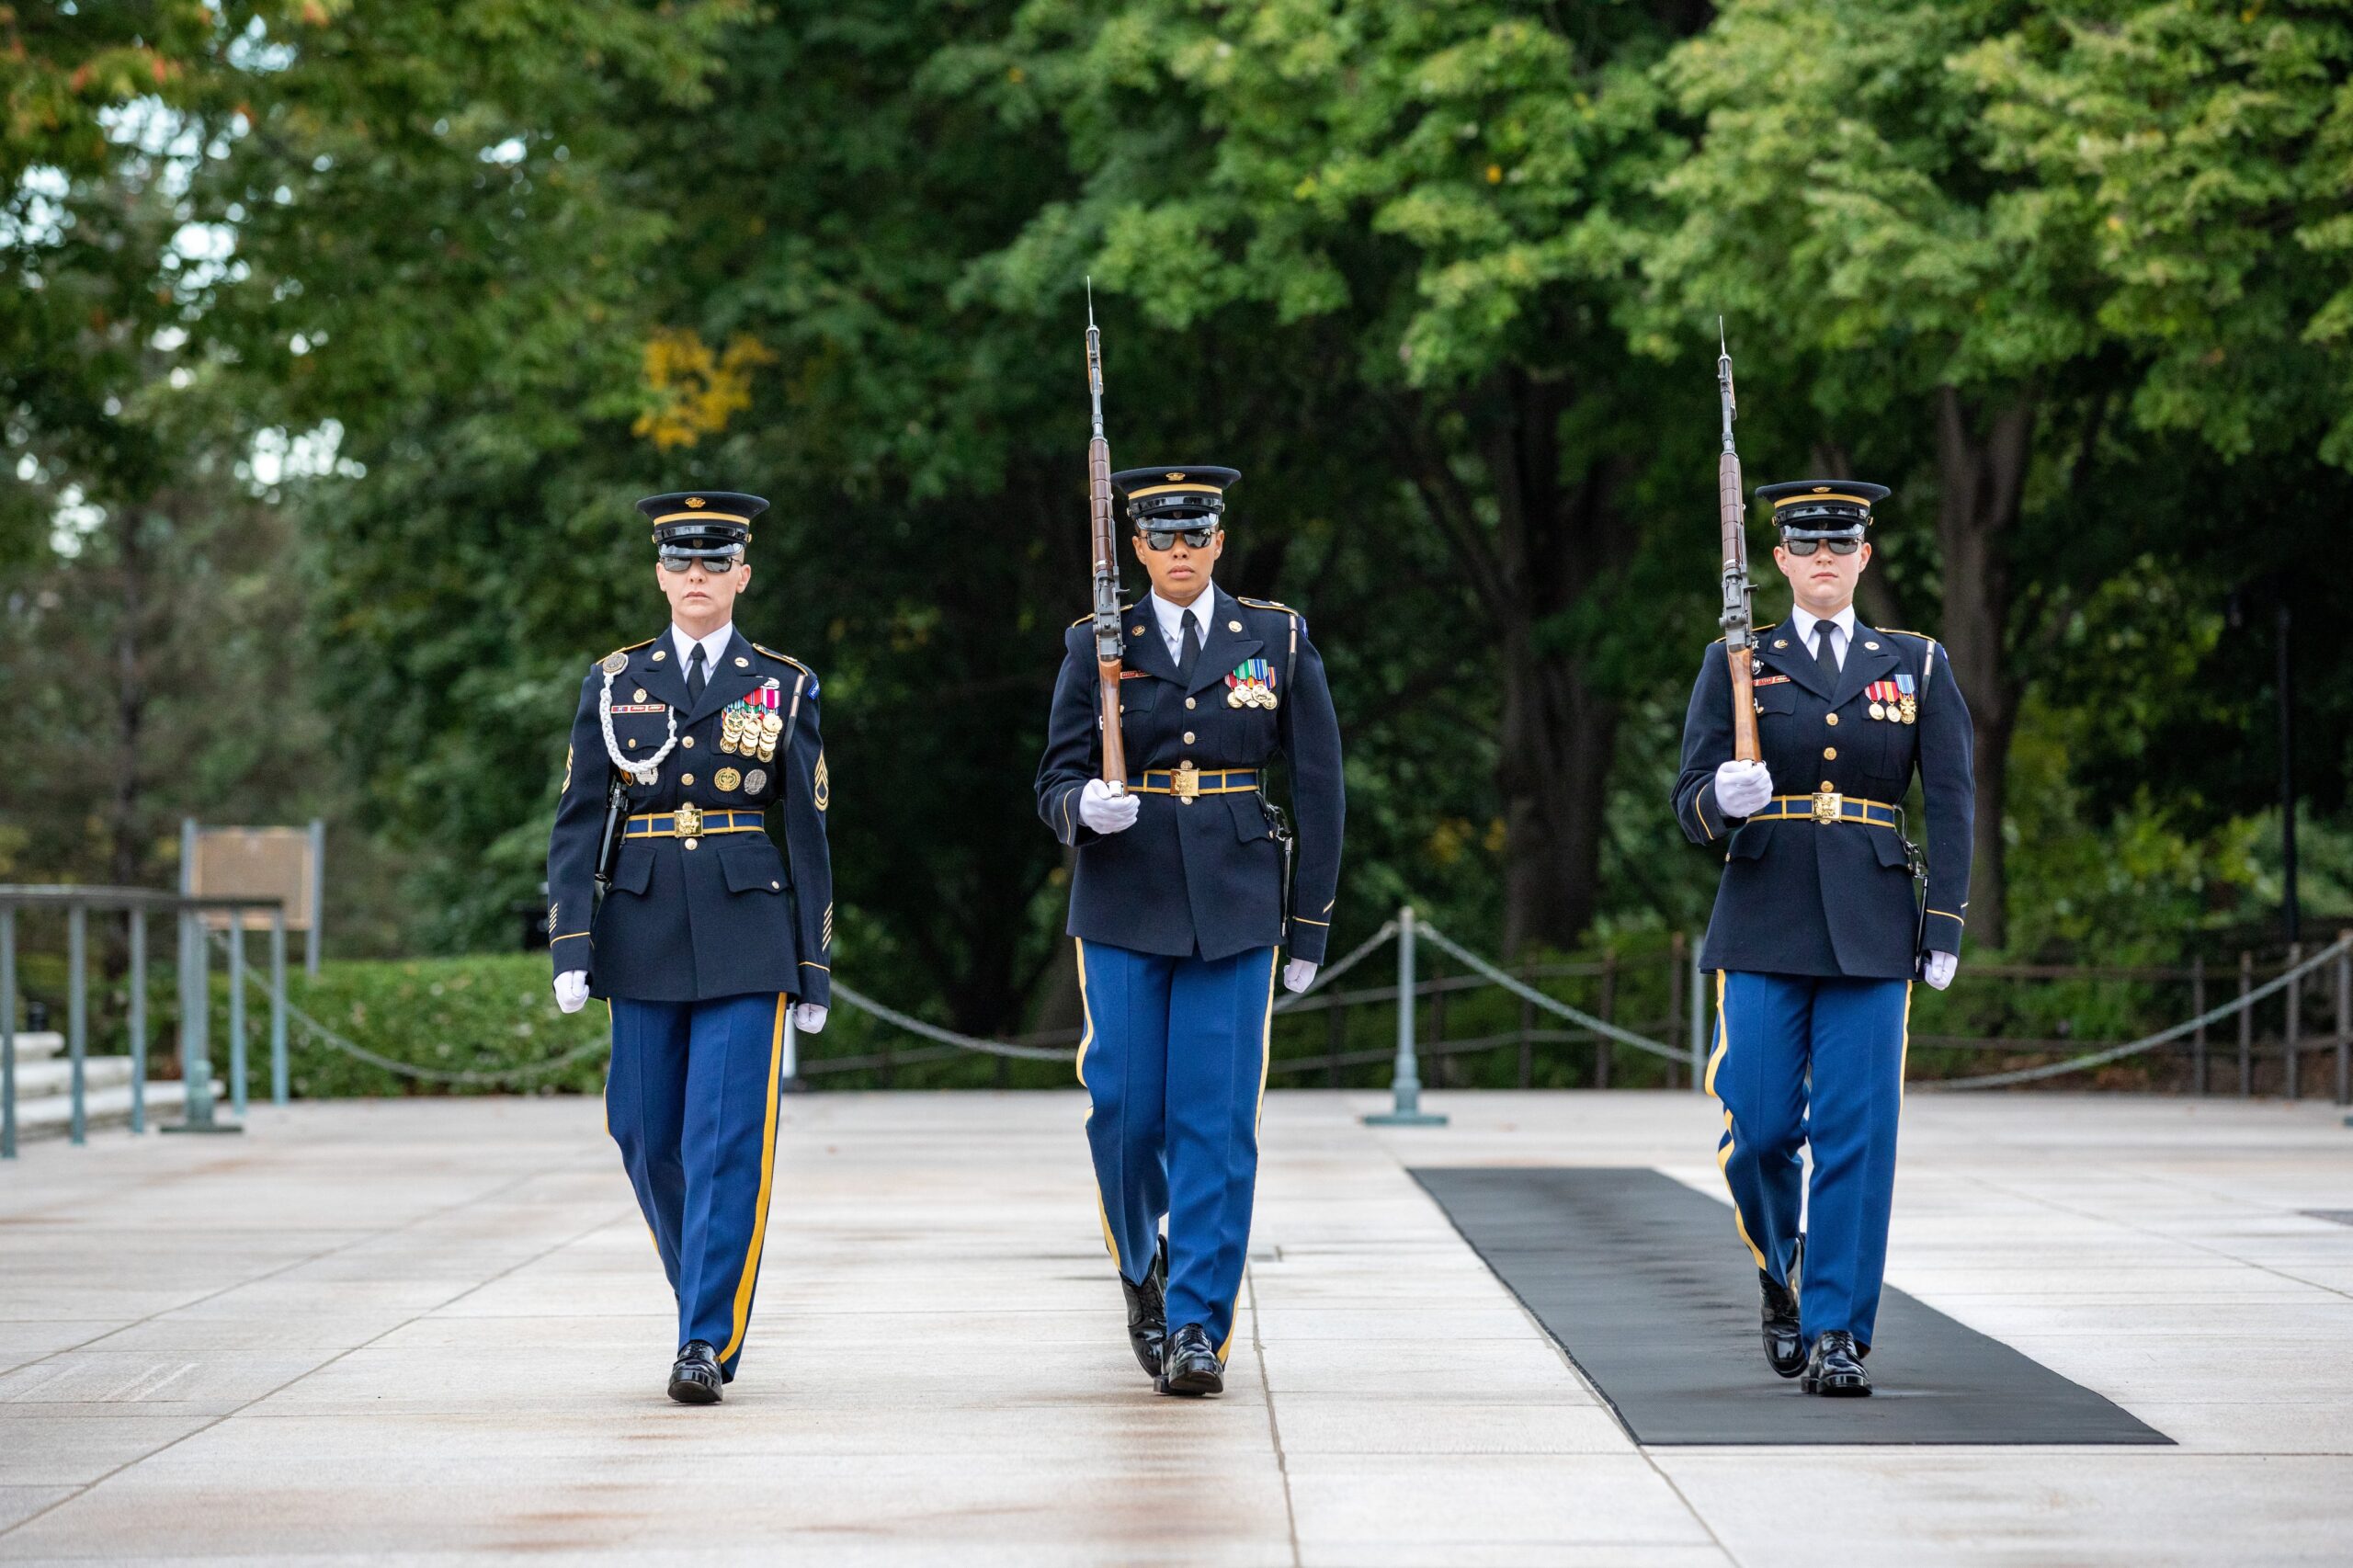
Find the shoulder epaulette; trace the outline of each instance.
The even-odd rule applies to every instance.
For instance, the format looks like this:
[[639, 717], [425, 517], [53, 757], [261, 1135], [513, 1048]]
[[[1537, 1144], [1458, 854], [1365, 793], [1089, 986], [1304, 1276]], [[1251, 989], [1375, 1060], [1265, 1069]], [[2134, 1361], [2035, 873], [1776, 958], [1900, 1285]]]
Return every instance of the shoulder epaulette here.
[[591, 663], [597, 667], [601, 668], [607, 660], [620, 658], [636, 650], [646, 646], [657, 640], [656, 638], [647, 638], [636, 643], [625, 645]]
[[757, 652], [766, 656], [788, 664], [814, 679], [815, 672], [800, 660], [754, 642], [750, 645]]
[[1280, 612], [1295, 617], [1300, 617], [1302, 612], [1292, 608], [1276, 601], [1236, 596], [1237, 602], [1252, 608]]

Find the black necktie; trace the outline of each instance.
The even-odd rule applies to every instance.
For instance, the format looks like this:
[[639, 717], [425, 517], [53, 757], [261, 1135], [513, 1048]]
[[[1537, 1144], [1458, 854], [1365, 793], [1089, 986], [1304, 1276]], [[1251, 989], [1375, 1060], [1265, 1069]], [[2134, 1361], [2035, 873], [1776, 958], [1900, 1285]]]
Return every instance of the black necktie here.
[[1826, 680], [1835, 686], [1840, 672], [1840, 668], [1833, 647], [1833, 634], [1836, 628], [1836, 623], [1825, 619], [1817, 623], [1816, 664]]
[[707, 685], [705, 649], [699, 642], [692, 646], [687, 680], [687, 688], [690, 703], [698, 702]]
[[1198, 620], [1188, 609], [1182, 616], [1183, 631], [1177, 664], [1180, 679], [1189, 682], [1201, 650]]

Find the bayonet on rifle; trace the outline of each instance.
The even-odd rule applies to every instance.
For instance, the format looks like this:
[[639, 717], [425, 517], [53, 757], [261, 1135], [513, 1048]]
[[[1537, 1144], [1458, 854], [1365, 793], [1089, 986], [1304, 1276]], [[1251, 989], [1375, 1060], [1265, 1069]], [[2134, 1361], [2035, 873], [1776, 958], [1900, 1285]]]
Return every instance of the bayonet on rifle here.
[[1123, 652], [1120, 626], [1120, 581], [1108, 449], [1102, 404], [1103, 384], [1099, 332], [1092, 314], [1091, 277], [1087, 280], [1087, 320], [1086, 346], [1092, 432], [1088, 449], [1090, 520], [1093, 565], [1093, 627], [1099, 676], [1098, 722], [1102, 742], [1102, 778], [1116, 790], [1124, 790], [1127, 773], [1120, 724], [1120, 677]]
[[1744, 481], [1734, 439], [1735, 403], [1733, 362], [1720, 316], [1720, 356], [1717, 363], [1722, 431], [1719, 468], [1719, 521], [1722, 558], [1721, 622], [1732, 681], [1734, 758], [1747, 761], [1760, 760], [1753, 685], [1754, 638], [1751, 588], [1745, 527]]

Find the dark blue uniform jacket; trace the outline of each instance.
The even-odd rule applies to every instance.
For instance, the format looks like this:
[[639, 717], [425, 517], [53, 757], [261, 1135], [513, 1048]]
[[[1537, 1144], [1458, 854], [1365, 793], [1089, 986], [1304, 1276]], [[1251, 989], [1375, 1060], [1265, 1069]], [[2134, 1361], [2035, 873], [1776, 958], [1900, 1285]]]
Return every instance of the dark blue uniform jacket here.
[[[1902, 805], [1915, 770], [1921, 779], [1928, 871], [1924, 950], [1960, 953], [1971, 869], [1973, 788], [1971, 717], [1942, 648], [1920, 633], [1875, 630], [1859, 621], [1835, 688], [1791, 631], [1768, 627], [1757, 633], [1756, 697], [1760, 749], [1777, 796], [1812, 796], [1825, 785], [1849, 798]], [[1690, 700], [1674, 805], [1678, 822], [1693, 842], [1722, 847], [1726, 863], [1700, 960], [1705, 969], [1803, 975], [1901, 979], [1915, 975], [1916, 907], [1912, 880], [1895, 828], [1847, 822], [1726, 819], [1715, 796], [1714, 771], [1733, 756], [1730, 673], [1721, 641], [1707, 652]], [[1916, 722], [1871, 719], [1867, 687], [1908, 675], [1915, 695]], [[1912, 822], [1909, 835], [1919, 843], [1923, 824]]]
[[[654, 1001], [702, 1000], [752, 993], [786, 993], [803, 1002], [828, 1004], [834, 894], [824, 820], [831, 792], [820, 735], [816, 676], [800, 663], [733, 634], [699, 701], [690, 703], [667, 630], [660, 637], [613, 654], [626, 663], [612, 677], [613, 731], [622, 756], [653, 756], [664, 745], [674, 711], [680, 737], [652, 786], [628, 785], [629, 813], [668, 812], [688, 802], [707, 812], [780, 810], [784, 854], [767, 831], [705, 835], [692, 843], [676, 837], [623, 839], [610, 892], [593, 916], [595, 864], [613, 773], [599, 718], [604, 661], [591, 665], [584, 683], [548, 856], [553, 971], [586, 970], [594, 995]], [[774, 681], [778, 715], [788, 722], [769, 762], [720, 749], [722, 710]]]
[[[1298, 612], [1272, 602], [1239, 599], [1212, 585], [1211, 629], [1189, 681], [1182, 681], [1148, 604], [1123, 611], [1122, 734], [1131, 781], [1190, 761], [1201, 770], [1259, 769], [1279, 755], [1287, 759], [1297, 849], [1292, 919], [1286, 934], [1281, 916], [1282, 858], [1258, 792], [1203, 796], [1188, 805], [1166, 794], [1144, 794], [1136, 824], [1123, 832], [1098, 835], [1078, 818], [1079, 793], [1102, 767], [1097, 716], [1098, 676], [1090, 619], [1069, 628], [1036, 788], [1040, 813], [1062, 843], [1078, 849], [1067, 931], [1074, 937], [1148, 953], [1215, 959], [1287, 942], [1291, 958], [1322, 962], [1336, 904], [1345, 808], [1340, 735], [1322, 664]], [[1230, 706], [1228, 676], [1252, 660], [1264, 660], [1277, 707]]]

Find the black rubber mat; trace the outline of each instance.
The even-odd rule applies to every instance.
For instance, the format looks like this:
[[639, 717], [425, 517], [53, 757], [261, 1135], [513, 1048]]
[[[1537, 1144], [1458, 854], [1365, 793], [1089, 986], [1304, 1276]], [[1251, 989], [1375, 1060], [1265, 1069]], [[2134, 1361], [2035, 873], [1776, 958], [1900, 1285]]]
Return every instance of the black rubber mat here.
[[1770, 1371], [1759, 1345], [1756, 1270], [1734, 1235], [1729, 1206], [1654, 1170], [1615, 1168], [1438, 1168], [1413, 1172], [1460, 1232], [1600, 1390], [1636, 1440], [1646, 1445], [2165, 1444], [2169, 1439], [2109, 1401], [1893, 1288], [1884, 1292], [1869, 1367], [1877, 1392], [1869, 1399], [1815, 1399]]

